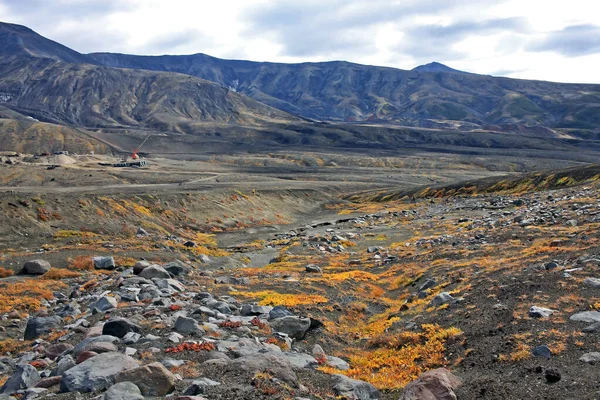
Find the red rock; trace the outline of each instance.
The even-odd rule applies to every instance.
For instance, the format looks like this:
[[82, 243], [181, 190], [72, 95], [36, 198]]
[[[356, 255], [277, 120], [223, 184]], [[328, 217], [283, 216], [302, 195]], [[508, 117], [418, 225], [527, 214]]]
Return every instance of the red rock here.
[[73, 345], [66, 343], [57, 343], [59, 344], [52, 345], [45, 349], [45, 356], [53, 360], [55, 359], [64, 352], [67, 351], [73, 350]]
[[84, 351], [80, 353], [77, 358], [76, 363], [79, 364], [85, 361], [90, 358], [94, 357], [94, 356], [98, 355], [98, 353], [91, 351]]
[[424, 373], [416, 380], [407, 385], [403, 393], [398, 400], [457, 400], [454, 390], [459, 387], [461, 383], [460, 379], [444, 368], [438, 368]]
[[60, 384], [62, 377], [60, 376], [55, 376], [51, 377], [43, 378], [41, 380], [36, 383], [35, 387], [41, 388], [45, 388], [47, 389], [53, 386]]
[[85, 337], [86, 338], [97, 337], [102, 335], [103, 327], [103, 325], [98, 325], [100, 326], [94, 326], [90, 328], [89, 329]]

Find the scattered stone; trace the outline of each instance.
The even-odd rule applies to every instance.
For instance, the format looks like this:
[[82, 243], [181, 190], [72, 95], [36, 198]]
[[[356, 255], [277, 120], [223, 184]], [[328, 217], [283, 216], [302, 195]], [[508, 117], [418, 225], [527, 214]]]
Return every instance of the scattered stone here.
[[42, 275], [48, 272], [51, 268], [51, 264], [44, 260], [38, 259], [36, 260], [32, 260], [28, 261], [24, 264], [22, 272], [28, 275]]
[[139, 367], [137, 361], [130, 357], [120, 353], [114, 352], [100, 354], [89, 359], [64, 372], [61, 383], [61, 392], [71, 392], [75, 391], [87, 393], [108, 388], [114, 384], [115, 377], [122, 371]]
[[455, 302], [456, 300], [450, 293], [446, 292], [442, 292], [434, 297], [429, 304], [429, 307], [435, 307], [440, 306], [444, 304], [451, 303]]
[[179, 333], [186, 335], [193, 335], [191, 334], [202, 335], [206, 333], [199, 325], [197, 321], [192, 318], [181, 316], [179, 316], [176, 321], [174, 329]]
[[217, 386], [221, 383], [207, 378], [201, 378], [193, 381], [191, 385], [184, 390], [183, 395], [194, 396], [205, 393], [207, 387]]
[[380, 399], [380, 393], [373, 385], [367, 382], [352, 379], [343, 375], [337, 374], [333, 375], [335, 384], [333, 389], [336, 396], [341, 396], [342, 398], [360, 400], [375, 400]]
[[543, 357], [549, 359], [551, 358], [551, 350], [545, 345], [535, 347], [532, 351], [532, 355], [538, 357]]
[[118, 342], [119, 339], [117, 337], [106, 335], [102, 335], [100, 336], [96, 336], [87, 338], [83, 340], [73, 348], [73, 354], [76, 356], [83, 351], [90, 343], [101, 342], [107, 342], [111, 343]]
[[27, 389], [32, 387], [41, 379], [37, 369], [27, 363], [22, 365], [18, 365], [14, 374], [9, 377], [8, 379], [0, 389], [0, 393], [10, 395], [15, 393], [21, 390]]
[[251, 374], [268, 370], [274, 378], [280, 379], [282, 381], [295, 388], [298, 388], [298, 379], [289, 360], [284, 356], [280, 354], [270, 353], [260, 354], [262, 353], [257, 353], [244, 356], [231, 361], [226, 364], [228, 370], [232, 373], [236, 375], [241, 371]]
[[85, 347], [83, 352], [79, 354], [81, 355], [87, 352], [97, 353], [96, 354], [111, 352], [115, 352], [119, 350], [118, 349], [117, 346], [112, 343], [106, 342], [94, 342]]
[[294, 314], [288, 310], [288, 309], [283, 306], [275, 306], [269, 313], [269, 319], [272, 320], [288, 316], [293, 316]]
[[600, 279], [596, 278], [586, 278], [583, 283], [584, 283], [584, 285], [594, 288], [600, 288]]
[[295, 316], [287, 316], [278, 318], [271, 321], [271, 327], [274, 331], [278, 332], [282, 332], [297, 340], [302, 340], [311, 326], [311, 322], [310, 318], [302, 318]]
[[595, 323], [599, 322], [600, 324], [600, 312], [598, 311], [584, 311], [586, 312], [582, 312], [572, 315], [570, 318], [571, 321], [580, 322]]
[[135, 275], [139, 275], [143, 270], [151, 265], [148, 261], [142, 260], [138, 261], [137, 261], [133, 268], [133, 272]]
[[536, 306], [531, 306], [528, 313], [530, 317], [535, 318], [547, 318], [551, 316], [555, 311], [547, 308], [538, 307]]
[[92, 311], [96, 310], [96, 312], [105, 312], [110, 310], [116, 308], [118, 303], [116, 299], [114, 297], [104, 296], [98, 300], [90, 305], [89, 307]]
[[52, 377], [43, 378], [38, 381], [35, 385], [35, 387], [48, 389], [52, 387], [60, 384], [62, 377], [60, 376], [50, 376]]
[[98, 256], [100, 257], [94, 257], [92, 258], [93, 264], [95, 269], [104, 270], [113, 270], [116, 268], [114, 258], [111, 256], [106, 257], [102, 256]]
[[138, 325], [130, 321], [123, 318], [111, 318], [103, 325], [102, 335], [106, 335], [113, 336], [118, 338], [122, 338], [131, 333], [137, 333], [141, 332], [141, 327]]
[[175, 376], [160, 363], [155, 361], [154, 363], [144, 366], [120, 372], [116, 377], [116, 382], [131, 382], [136, 385], [144, 396], [164, 396], [172, 392], [175, 387]]
[[53, 360], [57, 358], [63, 353], [73, 351], [73, 345], [68, 343], [57, 343], [59, 344], [54, 344], [46, 348], [46, 355], [49, 359]]
[[162, 279], [170, 279], [171, 277], [169, 273], [163, 268], [157, 265], [150, 265], [142, 270], [139, 275], [140, 276], [147, 279], [151, 279], [155, 278]]
[[50, 333], [53, 330], [59, 328], [62, 321], [61, 317], [55, 316], [49, 317], [35, 317], [28, 320], [24, 335], [24, 340], [33, 340], [44, 334]]
[[76, 362], [78, 364], [80, 364], [89, 359], [98, 355], [98, 353], [91, 351], [82, 351], [82, 352], [78, 354]]
[[132, 382], [119, 382], [109, 388], [105, 393], [102, 400], [144, 400], [145, 398], [141, 393], [140, 389]]
[[588, 326], [583, 329], [582, 328], [582, 332], [587, 333], [593, 333], [600, 332], [600, 322], [596, 322], [591, 325]]
[[578, 360], [586, 363], [593, 364], [600, 363], [600, 352], [592, 352], [584, 354], [581, 358]]
[[550, 368], [545, 371], [545, 377], [547, 382], [550, 383], [555, 383], [561, 380], [561, 373], [555, 368]]
[[318, 266], [313, 264], [308, 264], [310, 265], [306, 265], [305, 270], [309, 273], [322, 273], [322, 269]]
[[266, 306], [262, 306], [245, 304], [241, 306], [240, 314], [243, 316], [257, 316], [265, 314], [269, 314], [273, 308], [274, 307]]
[[457, 396], [454, 392], [461, 384], [460, 379], [444, 368], [440, 368], [434, 370], [428, 371], [420, 375], [417, 379], [406, 386], [403, 393], [398, 400], [432, 400], [436, 399], [441, 400], [456, 400]]
[[435, 287], [437, 284], [436, 280], [434, 279], [427, 279], [419, 289], [419, 292], [424, 291], [431, 288]]

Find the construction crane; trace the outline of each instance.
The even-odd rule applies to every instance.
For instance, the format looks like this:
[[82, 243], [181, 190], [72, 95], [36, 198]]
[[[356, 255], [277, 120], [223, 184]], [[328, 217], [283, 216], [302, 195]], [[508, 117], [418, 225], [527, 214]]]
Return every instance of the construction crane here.
[[139, 159], [139, 157], [138, 153], [141, 148], [149, 138], [152, 135], [148, 135], [144, 140], [133, 153], [131, 156], [132, 159], [135, 160]]

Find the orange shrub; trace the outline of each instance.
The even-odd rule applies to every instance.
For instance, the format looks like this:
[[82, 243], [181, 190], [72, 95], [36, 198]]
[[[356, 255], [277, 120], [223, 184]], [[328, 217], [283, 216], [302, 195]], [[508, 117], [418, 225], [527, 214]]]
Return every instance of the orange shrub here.
[[8, 277], [13, 275], [14, 273], [12, 270], [1, 267], [0, 268], [0, 278], [3, 278]]

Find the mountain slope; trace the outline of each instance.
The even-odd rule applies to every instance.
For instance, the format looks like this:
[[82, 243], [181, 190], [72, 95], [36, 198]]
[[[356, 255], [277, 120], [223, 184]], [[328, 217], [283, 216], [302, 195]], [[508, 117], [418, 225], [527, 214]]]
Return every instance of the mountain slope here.
[[593, 129], [597, 127], [600, 110], [600, 85], [572, 84], [520, 80], [463, 73], [435, 63], [422, 66], [410, 71], [340, 62], [289, 64], [265, 63], [220, 59], [201, 54], [182, 56], [139, 56], [105, 53], [97, 53], [88, 55], [102, 65], [150, 70], [178, 72], [203, 78], [233, 89], [262, 102], [300, 116], [322, 120], [354, 122], [358, 121], [387, 122], [428, 127], [441, 122], [456, 121], [460, 123], [443, 126], [469, 128], [495, 125], [496, 130], [508, 125], [546, 126], [554, 128], [572, 128]]
[[27, 28], [6, 24], [0, 24], [0, 102], [9, 108], [42, 121], [87, 127], [141, 127], [172, 132], [193, 133], [196, 126], [203, 124], [227, 124], [260, 125], [276, 122], [296, 121], [295, 117], [227, 89], [217, 84], [196, 77], [180, 74], [105, 67], [86, 62], [89, 58], [42, 37]]

